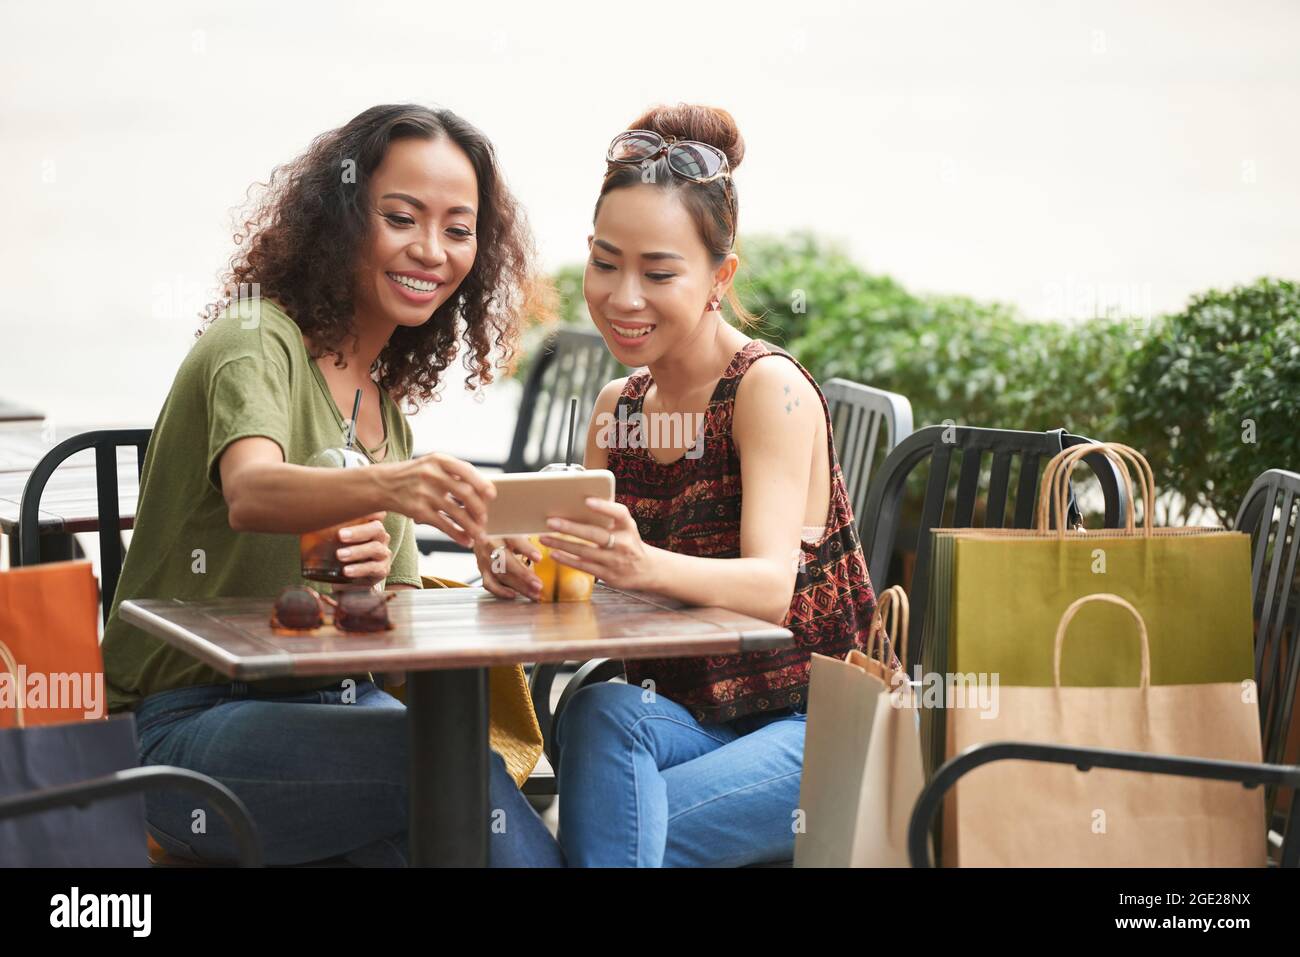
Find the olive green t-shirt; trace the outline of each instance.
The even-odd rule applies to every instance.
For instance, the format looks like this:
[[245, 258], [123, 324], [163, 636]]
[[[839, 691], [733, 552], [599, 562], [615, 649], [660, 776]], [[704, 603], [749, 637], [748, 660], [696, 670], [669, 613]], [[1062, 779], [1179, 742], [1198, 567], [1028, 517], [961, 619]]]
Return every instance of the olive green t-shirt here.
[[[272, 301], [250, 300], [212, 322], [182, 362], [153, 431], [143, 466], [133, 537], [125, 561], [102, 643], [109, 711], [132, 708], [144, 697], [167, 689], [232, 680], [120, 618], [118, 605], [124, 599], [161, 598], [191, 600], [219, 597], [273, 597], [286, 585], [301, 584], [299, 535], [232, 531], [220, 483], [219, 460], [225, 448], [238, 439], [261, 435], [278, 443], [288, 463], [303, 464], [321, 448], [342, 445], [346, 424], [316, 363], [310, 358], [297, 325]], [[413, 521], [390, 510], [385, 520], [393, 558], [387, 584], [420, 585]], [[411, 457], [411, 429], [393, 399], [385, 394], [383, 412], [387, 451], [362, 449], [371, 461], [399, 461]], [[307, 690], [366, 675], [289, 678], [250, 684], [265, 691]]]

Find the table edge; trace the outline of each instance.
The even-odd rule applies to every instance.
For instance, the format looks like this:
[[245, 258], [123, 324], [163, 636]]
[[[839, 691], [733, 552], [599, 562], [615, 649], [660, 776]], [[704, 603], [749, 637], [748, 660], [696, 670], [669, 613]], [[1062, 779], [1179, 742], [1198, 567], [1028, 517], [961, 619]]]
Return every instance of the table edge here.
[[[201, 639], [197, 641], [189, 632], [142, 607], [135, 600], [125, 600], [117, 607], [121, 618], [231, 678], [242, 680], [253, 680], [292, 677], [301, 673], [293, 667], [293, 657], [287, 653], [268, 645], [265, 656], [236, 658], [210, 642]], [[256, 644], [264, 644], [260, 639], [242, 632], [236, 632], [241, 639]], [[229, 627], [218, 619], [208, 618], [214, 625], [223, 628]], [[326, 674], [336, 674], [338, 669], [333, 669]], [[177, 599], [164, 600], [181, 604]]]
[[[266, 655], [255, 657], [234, 657], [215, 644], [196, 637], [182, 627], [154, 614], [134, 600], [124, 600], [118, 608], [123, 619], [234, 679], [249, 680], [292, 677], [328, 677], [348, 672], [400, 670], [416, 671], [490, 667], [517, 664], [541, 664], [606, 657], [624, 660], [641, 660], [664, 656], [661, 638], [651, 637], [622, 639], [625, 645], [616, 656], [607, 650], [593, 651], [585, 639], [557, 640], [543, 646], [505, 641], [492, 650], [479, 648], [442, 654], [443, 664], [430, 666], [411, 659], [421, 657], [406, 648], [365, 650], [365, 661], [355, 665], [304, 661], [243, 631], [228, 629], [243, 641], [266, 646]], [[738, 613], [712, 607], [687, 606], [671, 610], [708, 624], [719, 630], [711, 641], [685, 654], [665, 657], [695, 657], [716, 654], [738, 654], [789, 647], [793, 642], [793, 632], [779, 625], [739, 629], [708, 616], [734, 616]], [[229, 628], [221, 619], [204, 615], [213, 627]], [[175, 599], [144, 599], [150, 602], [183, 603]], [[456, 597], [470, 599], [468, 593]]]

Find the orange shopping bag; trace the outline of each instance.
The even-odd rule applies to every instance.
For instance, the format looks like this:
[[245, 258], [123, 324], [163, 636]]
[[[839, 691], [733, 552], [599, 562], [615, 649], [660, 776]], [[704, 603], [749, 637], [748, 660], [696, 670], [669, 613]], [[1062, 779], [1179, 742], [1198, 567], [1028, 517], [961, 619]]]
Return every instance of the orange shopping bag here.
[[15, 728], [20, 705], [27, 727], [107, 717], [103, 667], [97, 632], [98, 588], [89, 561], [73, 561], [28, 566], [0, 572], [0, 728]]

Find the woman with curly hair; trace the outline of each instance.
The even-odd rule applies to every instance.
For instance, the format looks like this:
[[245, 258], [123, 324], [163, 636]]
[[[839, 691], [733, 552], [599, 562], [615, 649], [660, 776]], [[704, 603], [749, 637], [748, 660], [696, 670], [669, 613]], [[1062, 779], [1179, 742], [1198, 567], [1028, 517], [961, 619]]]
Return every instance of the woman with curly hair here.
[[[295, 864], [342, 856], [359, 865], [407, 862], [407, 723], [404, 706], [363, 674], [238, 683], [121, 620], [120, 601], [140, 597], [272, 596], [301, 580], [299, 534], [349, 521], [338, 557], [352, 588], [419, 588], [414, 522], [430, 523], [467, 547], [481, 538], [493, 486], [468, 463], [437, 453], [411, 458], [412, 433], [401, 409], [431, 399], [449, 363], [464, 349], [469, 388], [484, 384], [513, 356], [521, 317], [548, 310], [547, 285], [538, 279], [525, 217], [502, 179], [491, 143], [451, 111], [397, 104], [372, 108], [316, 139], [302, 156], [273, 173], [264, 196], [235, 238], [239, 248], [223, 278], [236, 299], [208, 306], [198, 340], [183, 361], [152, 433], [143, 469], [135, 530], [102, 642], [110, 711], [136, 712], [142, 764], [176, 764], [220, 779], [246, 803], [257, 824], [268, 864]], [[509, 827], [489, 840], [493, 865], [559, 864], [559, 849], [494, 751], [490, 776], [491, 807], [505, 810]], [[233, 837], [217, 814], [196, 814], [195, 801], [176, 793], [151, 793], [146, 804], [151, 834], [169, 852], [207, 862], [233, 858]], [[318, 449], [339, 445], [358, 391], [363, 395], [354, 431], [369, 468], [321, 470], [303, 466]]]

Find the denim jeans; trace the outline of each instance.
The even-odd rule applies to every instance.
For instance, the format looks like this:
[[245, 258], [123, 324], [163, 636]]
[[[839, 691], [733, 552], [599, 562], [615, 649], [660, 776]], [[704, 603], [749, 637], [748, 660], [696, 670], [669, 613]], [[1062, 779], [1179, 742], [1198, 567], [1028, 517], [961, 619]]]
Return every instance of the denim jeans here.
[[620, 683], [601, 683], [580, 690], [561, 713], [554, 735], [559, 750], [560, 840], [569, 866], [735, 866], [792, 859], [807, 714], [789, 711], [752, 715], [721, 724], [701, 724], [682, 706], [658, 694], [651, 697], [642, 687]]
[[[357, 866], [402, 866], [408, 862], [408, 721], [404, 704], [365, 681], [345, 691], [343, 687], [292, 694], [257, 693], [241, 682], [174, 689], [146, 697], [135, 709], [142, 765], [173, 765], [207, 774], [229, 787], [247, 806], [255, 822], [267, 865], [292, 865], [340, 857]], [[500, 755], [492, 751], [489, 764], [489, 809], [502, 811], [489, 829], [489, 859], [492, 866], [564, 866], [558, 845], [508, 773]], [[173, 791], [150, 791], [145, 798], [149, 831], [164, 849], [179, 856], [206, 862], [230, 862], [236, 858], [233, 836], [216, 810], [194, 797]]]

